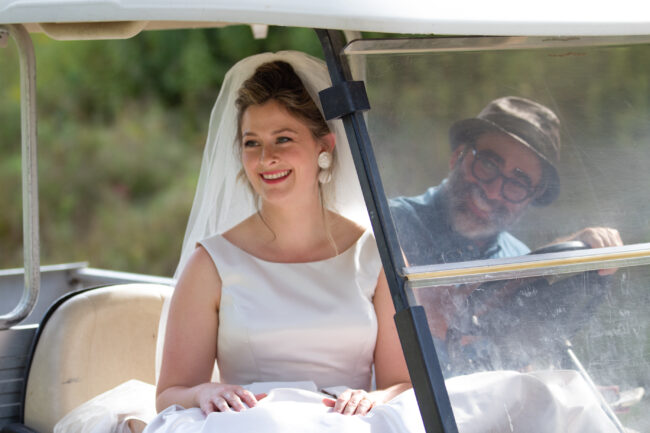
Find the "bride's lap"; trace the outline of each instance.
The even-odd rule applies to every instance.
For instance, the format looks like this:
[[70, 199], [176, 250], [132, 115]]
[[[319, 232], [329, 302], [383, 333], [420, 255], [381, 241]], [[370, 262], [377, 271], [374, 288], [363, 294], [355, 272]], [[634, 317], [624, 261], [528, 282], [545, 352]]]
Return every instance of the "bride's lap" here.
[[362, 432], [385, 433], [409, 432], [414, 433], [424, 432], [421, 422], [413, 390], [406, 391], [387, 403], [378, 405], [366, 416], [357, 415], [351, 416], [336, 413], [322, 402], [324, 395], [316, 392], [292, 388], [280, 388], [273, 390], [253, 408], [240, 412], [216, 412], [206, 415], [196, 408], [186, 410], [179, 406], [173, 406], [160, 413], [150, 424], [145, 433], [200, 433], [217, 431], [221, 432], [262, 431], [266, 433], [358, 433]]

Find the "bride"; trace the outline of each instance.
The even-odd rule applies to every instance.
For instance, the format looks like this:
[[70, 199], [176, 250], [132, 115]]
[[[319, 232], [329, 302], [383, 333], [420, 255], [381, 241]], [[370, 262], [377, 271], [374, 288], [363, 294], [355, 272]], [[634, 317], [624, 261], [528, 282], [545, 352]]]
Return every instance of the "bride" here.
[[[325, 122], [318, 106], [316, 92], [330, 85], [323, 63], [298, 52], [258, 55], [243, 60], [230, 71], [214, 109], [204, 161], [180, 265], [181, 272], [169, 308], [156, 404], [159, 413], [146, 432], [179, 431], [179, 421], [192, 431], [224, 429], [229, 421], [236, 428], [261, 413], [255, 409], [266, 405], [275, 417], [282, 411], [277, 401], [310, 402], [318, 414], [367, 415], [412, 387], [393, 320], [394, 309], [372, 233], [362, 207], [363, 201], [341, 125]], [[287, 432], [287, 421], [277, 417], [278, 429]], [[211, 381], [215, 360], [220, 380]], [[239, 413], [239, 418], [225, 417], [226, 413]], [[377, 390], [370, 390], [373, 373]]]

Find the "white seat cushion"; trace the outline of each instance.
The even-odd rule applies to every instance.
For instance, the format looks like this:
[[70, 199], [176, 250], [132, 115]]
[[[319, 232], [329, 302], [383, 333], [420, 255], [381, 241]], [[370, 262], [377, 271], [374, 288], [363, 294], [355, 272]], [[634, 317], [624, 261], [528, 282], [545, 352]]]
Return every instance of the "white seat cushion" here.
[[152, 284], [124, 284], [95, 289], [77, 295], [68, 300], [57, 309], [46, 323], [36, 347], [28, 378], [25, 403], [25, 425], [42, 432], [51, 432], [57, 421], [74, 408], [94, 397], [133, 378], [151, 384], [155, 383], [155, 360], [159, 318], [165, 298], [171, 296], [172, 287]]

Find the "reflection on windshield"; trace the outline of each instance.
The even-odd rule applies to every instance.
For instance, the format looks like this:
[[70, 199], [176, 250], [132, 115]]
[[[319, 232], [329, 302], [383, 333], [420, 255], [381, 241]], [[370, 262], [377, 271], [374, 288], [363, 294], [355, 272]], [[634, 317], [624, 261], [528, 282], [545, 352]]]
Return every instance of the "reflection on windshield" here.
[[[554, 49], [520, 51], [366, 56], [368, 92], [372, 107], [368, 115], [368, 127], [406, 266], [422, 266], [522, 256], [542, 248], [546, 251], [608, 247], [649, 242], [648, 215], [650, 211], [647, 189], [650, 178], [650, 46]], [[543, 371], [572, 370], [591, 383], [596, 400], [616, 413], [626, 427], [650, 432], [650, 403], [644, 391], [650, 388], [650, 325], [648, 318], [650, 270], [642, 265], [544, 277], [520, 278], [484, 283], [428, 287], [415, 290], [415, 300], [426, 309], [429, 326], [446, 377], [486, 371]]]

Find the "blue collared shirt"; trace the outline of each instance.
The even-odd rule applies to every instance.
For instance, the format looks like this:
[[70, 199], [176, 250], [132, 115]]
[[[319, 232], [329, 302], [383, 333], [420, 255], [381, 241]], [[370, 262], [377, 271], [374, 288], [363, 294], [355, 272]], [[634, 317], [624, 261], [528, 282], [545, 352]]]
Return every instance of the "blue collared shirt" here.
[[524, 255], [531, 251], [527, 246], [508, 232], [501, 232], [496, 235], [482, 248], [470, 239], [464, 237], [454, 231], [449, 220], [447, 190], [444, 186], [446, 179], [441, 185], [429, 188], [424, 194], [413, 197], [398, 197], [390, 201], [391, 214], [397, 230], [400, 245], [410, 266], [415, 266], [505, 257], [510, 257]]

